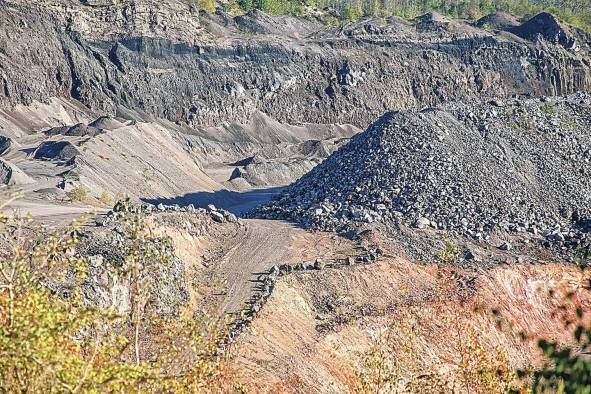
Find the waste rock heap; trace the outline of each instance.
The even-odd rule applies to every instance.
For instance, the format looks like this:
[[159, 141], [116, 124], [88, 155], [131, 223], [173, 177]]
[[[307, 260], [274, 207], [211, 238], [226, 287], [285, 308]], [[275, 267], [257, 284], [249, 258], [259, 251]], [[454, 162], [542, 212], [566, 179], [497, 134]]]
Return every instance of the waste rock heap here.
[[361, 224], [379, 222], [392, 225], [402, 223], [417, 227], [452, 231], [478, 239], [487, 239], [493, 231], [498, 230], [514, 233], [525, 232], [558, 238], [587, 228], [591, 209], [591, 96], [583, 93], [562, 98], [496, 100], [477, 104], [449, 104], [416, 112], [388, 112], [322, 163], [290, 186], [277, 197], [254, 212], [257, 216], [292, 220], [308, 228], [345, 231]]

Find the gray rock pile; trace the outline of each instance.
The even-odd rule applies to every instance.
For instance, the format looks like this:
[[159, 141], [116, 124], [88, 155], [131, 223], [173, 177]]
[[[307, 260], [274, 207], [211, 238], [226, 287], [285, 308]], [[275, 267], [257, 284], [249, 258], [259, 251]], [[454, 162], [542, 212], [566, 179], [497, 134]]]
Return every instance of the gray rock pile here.
[[34, 179], [29, 176], [24, 172], [17, 166], [3, 159], [0, 159], [0, 184], [11, 186], [19, 186], [34, 183]]
[[451, 104], [435, 109], [430, 108], [419, 112], [388, 112], [321, 164], [286, 189], [272, 201], [258, 208], [253, 214], [261, 217], [293, 220], [308, 228], [346, 231], [362, 223], [382, 222], [388, 224], [405, 223], [416, 227], [449, 230], [478, 239], [486, 239], [495, 229], [512, 233], [527, 232], [553, 238], [567, 238], [591, 216], [591, 95], [573, 95], [565, 98], [519, 99], [471, 104]]
[[476, 21], [475, 26], [482, 28], [487, 28], [503, 30], [509, 29], [520, 25], [520, 24], [517, 18], [509, 14], [502, 12], [495, 12], [485, 16], [481, 18]]
[[67, 161], [72, 159], [80, 154], [80, 152], [76, 146], [69, 141], [43, 141], [33, 153], [33, 158], [41, 160], [52, 160]]
[[223, 223], [239, 223], [238, 218], [232, 213], [223, 209], [215, 207], [212, 203], [205, 208], [200, 208], [196, 207], [192, 204], [185, 206], [179, 206], [178, 204], [168, 205], [161, 203], [154, 205], [148, 203], [136, 204], [132, 203], [129, 196], [116, 202], [112, 209], [105, 214], [98, 216], [95, 220], [96, 226], [102, 227], [115, 223], [123, 217], [127, 213], [134, 213], [148, 215], [155, 213], [188, 213], [200, 216], [209, 216], [214, 222]]
[[80, 123], [73, 126], [69, 126], [53, 127], [43, 132], [47, 135], [52, 136], [61, 135], [68, 136], [93, 137], [98, 135], [104, 133], [104, 130], [91, 126]]
[[509, 31], [523, 38], [530, 40], [543, 39], [549, 42], [560, 45], [571, 50], [576, 47], [576, 38], [570, 30], [569, 27], [561, 23], [556, 17], [551, 14], [546, 12], [542, 12], [521, 25], [510, 28]]

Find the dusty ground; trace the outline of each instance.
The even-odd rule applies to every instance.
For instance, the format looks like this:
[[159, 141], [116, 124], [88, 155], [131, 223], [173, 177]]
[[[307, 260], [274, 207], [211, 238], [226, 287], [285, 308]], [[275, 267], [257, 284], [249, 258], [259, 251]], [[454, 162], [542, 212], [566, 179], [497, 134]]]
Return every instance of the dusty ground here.
[[244, 225], [237, 237], [233, 240], [234, 244], [219, 261], [217, 270], [227, 281], [227, 294], [220, 311], [227, 312], [238, 312], [257, 284], [257, 278], [260, 274], [269, 270], [272, 266], [287, 263], [313, 262], [317, 258], [339, 258], [355, 255], [354, 243], [334, 234], [324, 233], [310, 233], [296, 227], [292, 224], [280, 221], [258, 220], [243, 220]]
[[[0, 185], [0, 192], [21, 193], [27, 198], [62, 202], [70, 200], [69, 192], [83, 188], [88, 196], [82, 202], [88, 205], [99, 205], [105, 195], [113, 201], [125, 194], [135, 199], [157, 203], [204, 206], [210, 203], [241, 213], [267, 200], [276, 192], [276, 187], [285, 185], [302, 175], [326, 157], [359, 129], [349, 125], [322, 125], [308, 124], [295, 126], [281, 123], [255, 110], [246, 123], [225, 123], [217, 127], [195, 129], [131, 111], [124, 111], [120, 117], [103, 116], [83, 107], [77, 101], [55, 98], [44, 104], [35, 102], [27, 106], [20, 105], [10, 109], [0, 109], [0, 134], [10, 138], [10, 147], [0, 154], [3, 160], [18, 168], [34, 181], [26, 184]], [[63, 158], [58, 149], [44, 157], [37, 157], [36, 153], [41, 144], [46, 141], [71, 144], [70, 149], [76, 151]]]
[[[446, 380], [448, 385], [444, 392], [501, 392], [498, 386], [486, 386], [481, 374], [484, 367], [496, 368], [501, 365], [516, 368], [538, 363], [540, 358], [533, 341], [522, 342], [519, 333], [568, 341], [569, 335], [565, 333], [562, 316], [552, 316], [567, 291], [575, 291], [575, 302], [588, 310], [591, 303], [590, 295], [580, 287], [581, 273], [575, 268], [558, 264], [504, 266], [480, 272], [448, 269], [430, 265], [419, 265], [400, 258], [389, 258], [372, 265], [310, 273], [292, 274], [279, 281], [271, 298], [247, 334], [242, 337], [236, 347], [236, 367], [241, 371], [244, 381], [254, 385], [257, 392], [330, 393], [349, 392], [355, 390], [363, 352], [378, 344], [393, 355], [392, 366], [400, 380], [399, 387], [407, 392], [412, 383], [424, 384], [414, 392], [434, 392], [419, 377], [430, 373]], [[477, 348], [485, 349], [492, 359], [478, 359], [466, 365], [460, 360], [464, 353], [474, 354]], [[469, 371], [473, 390], [465, 390], [460, 372]], [[500, 319], [491, 312], [498, 308]], [[557, 291], [553, 297], [549, 290]]]
[[52, 221], [62, 221], [59, 219], [73, 219], [79, 216], [93, 214], [106, 211], [104, 208], [67, 204], [52, 203], [47, 201], [18, 199], [9, 204], [8, 209], [11, 209], [20, 214], [26, 214], [28, 213], [41, 220]]
[[[241, 219], [238, 224], [229, 223], [221, 224], [210, 222], [207, 232], [198, 237], [184, 225], [189, 221], [189, 213], [170, 214], [168, 219], [158, 219], [162, 224], [160, 231], [172, 237], [176, 252], [184, 261], [186, 267], [195, 269], [198, 282], [202, 282], [200, 288], [212, 287], [216, 296], [204, 301], [210, 308], [213, 303], [217, 314], [223, 315], [228, 313], [232, 314], [240, 312], [259, 284], [258, 277], [275, 265], [285, 264], [312, 263], [318, 258], [326, 260], [358, 255], [357, 243], [332, 233], [312, 233], [301, 229], [288, 222], [250, 219]], [[204, 297], [207, 292], [203, 291], [200, 297]]]

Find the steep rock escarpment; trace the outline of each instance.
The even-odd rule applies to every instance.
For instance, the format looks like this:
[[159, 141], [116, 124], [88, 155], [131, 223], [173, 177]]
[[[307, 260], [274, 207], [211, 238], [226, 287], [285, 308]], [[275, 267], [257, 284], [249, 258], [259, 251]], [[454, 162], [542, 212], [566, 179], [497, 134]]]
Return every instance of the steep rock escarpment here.
[[591, 78], [588, 36], [582, 35], [574, 49], [536, 37], [528, 39], [506, 32], [490, 31], [432, 14], [410, 21], [394, 18], [364, 20], [340, 29], [330, 29], [284, 16], [279, 24], [270, 17], [257, 12], [234, 18], [224, 14], [200, 15], [187, 3], [175, 0], [160, 2], [141, 0], [123, 2], [105, 1], [62, 1], [58, 2], [3, 0], [0, 15], [0, 106], [4, 107], [57, 97], [73, 97], [97, 112], [114, 114], [122, 107], [142, 111], [146, 114], [194, 126], [219, 124], [228, 120], [245, 121], [253, 111], [259, 110], [280, 121], [296, 124], [300, 122], [368, 124], [386, 110], [419, 107], [450, 100], [470, 100], [480, 96], [559, 95], [591, 88]]

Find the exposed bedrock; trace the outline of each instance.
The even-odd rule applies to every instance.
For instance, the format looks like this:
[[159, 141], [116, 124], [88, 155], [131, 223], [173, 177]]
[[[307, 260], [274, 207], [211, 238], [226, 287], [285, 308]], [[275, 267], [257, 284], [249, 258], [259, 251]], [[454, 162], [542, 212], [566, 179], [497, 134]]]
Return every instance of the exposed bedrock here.
[[52, 97], [72, 97], [98, 112], [116, 115], [118, 108], [125, 107], [188, 125], [216, 125], [226, 121], [246, 121], [256, 109], [282, 122], [345, 123], [365, 126], [387, 110], [414, 108], [451, 100], [468, 100], [484, 96], [507, 97], [515, 94], [560, 95], [591, 88], [591, 66], [588, 36], [577, 31], [577, 46], [567, 48], [538, 34], [518, 36], [508, 32], [489, 31], [456, 21], [451, 22], [432, 14], [407, 22], [397, 18], [365, 20], [339, 30], [284, 17], [279, 24], [259, 11], [236, 19], [225, 15], [199, 16], [187, 5], [171, 0], [161, 3], [146, 0], [108, 5], [49, 5], [40, 0], [29, 2], [13, 0], [2, 2], [0, 14], [0, 107], [48, 100]]

